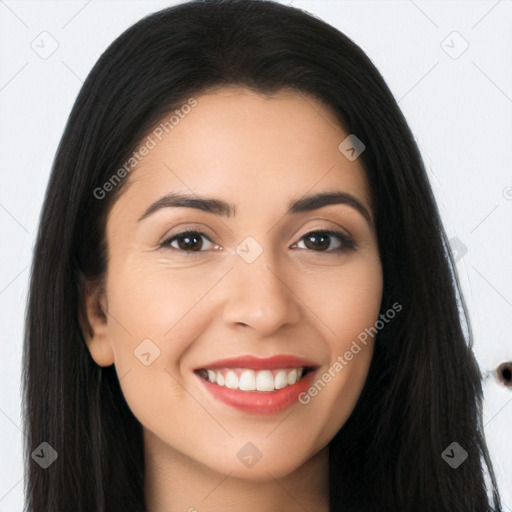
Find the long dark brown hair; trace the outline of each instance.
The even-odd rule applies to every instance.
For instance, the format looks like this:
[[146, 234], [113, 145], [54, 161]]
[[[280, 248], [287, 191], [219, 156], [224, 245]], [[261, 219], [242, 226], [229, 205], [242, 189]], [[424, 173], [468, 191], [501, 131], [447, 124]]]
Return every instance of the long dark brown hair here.
[[[297, 8], [263, 0], [208, 0], [184, 3], [153, 14], [136, 23], [112, 43], [90, 72], [74, 104], [56, 155], [42, 211], [31, 276], [24, 351], [24, 404], [27, 512], [140, 512], [145, 510], [142, 428], [125, 403], [114, 367], [100, 367], [92, 360], [81, 331], [84, 287], [88, 280], [102, 281], [106, 268], [105, 228], [107, 215], [123, 184], [100, 200], [95, 193], [116, 173], [152, 126], [190, 97], [224, 85], [242, 86], [267, 95], [289, 87], [322, 101], [336, 114], [341, 126], [366, 144], [361, 157], [372, 196], [384, 278], [382, 313], [398, 301], [404, 308], [377, 336], [368, 378], [352, 415], [329, 444], [329, 482], [331, 511], [470, 512], [500, 511], [500, 500], [482, 428], [481, 411], [482, 399], [481, 376], [472, 351], [472, 335], [447, 239], [417, 145], [398, 105], [375, 66], [357, 45], [335, 28]], [[58, 452], [58, 459], [44, 470], [29, 455], [44, 440]], [[455, 441], [468, 453], [468, 458], [455, 470], [440, 454]]]

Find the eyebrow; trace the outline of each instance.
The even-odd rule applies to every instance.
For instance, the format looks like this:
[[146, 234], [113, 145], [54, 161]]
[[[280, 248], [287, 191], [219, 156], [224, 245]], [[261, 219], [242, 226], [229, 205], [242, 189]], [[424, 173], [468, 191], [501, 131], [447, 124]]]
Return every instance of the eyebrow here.
[[[235, 215], [235, 205], [226, 202], [215, 198], [200, 197], [176, 193], [171, 193], [162, 197], [148, 207], [138, 220], [141, 221], [160, 209], [174, 207], [182, 207], [196, 209], [217, 215], [227, 217], [231, 217]], [[315, 210], [328, 205], [337, 204], [344, 204], [350, 206], [361, 214], [369, 224], [373, 226], [373, 223], [369, 211], [357, 198], [350, 194], [339, 191], [333, 191], [331, 192], [323, 192], [293, 200], [289, 202], [286, 214], [296, 214]]]

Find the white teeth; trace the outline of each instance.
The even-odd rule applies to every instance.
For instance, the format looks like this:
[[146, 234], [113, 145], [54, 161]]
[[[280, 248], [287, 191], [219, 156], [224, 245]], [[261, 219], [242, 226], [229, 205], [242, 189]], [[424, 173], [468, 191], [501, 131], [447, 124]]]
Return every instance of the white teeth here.
[[232, 389], [238, 389], [244, 391], [254, 391], [269, 392], [281, 389], [287, 386], [295, 384], [303, 376], [304, 368], [294, 368], [296, 369], [263, 370], [257, 371], [250, 369], [228, 369], [216, 370], [210, 369], [202, 370], [202, 374], [209, 382]]
[[272, 373], [268, 370], [258, 371], [256, 378], [256, 389], [259, 391], [274, 391], [274, 381]]
[[286, 372], [283, 370], [281, 370], [276, 374], [275, 379], [275, 389], [279, 389], [283, 388], [288, 385], [288, 382]]
[[252, 391], [256, 390], [256, 378], [253, 370], [244, 370], [241, 375], [239, 381], [239, 389], [246, 391]]
[[298, 379], [297, 370], [293, 369], [288, 375], [287, 380], [289, 385], [291, 385], [295, 383]]
[[238, 378], [235, 372], [231, 371], [229, 371], [226, 376], [225, 383], [226, 387], [230, 388], [231, 389], [237, 389], [239, 384], [238, 379]]

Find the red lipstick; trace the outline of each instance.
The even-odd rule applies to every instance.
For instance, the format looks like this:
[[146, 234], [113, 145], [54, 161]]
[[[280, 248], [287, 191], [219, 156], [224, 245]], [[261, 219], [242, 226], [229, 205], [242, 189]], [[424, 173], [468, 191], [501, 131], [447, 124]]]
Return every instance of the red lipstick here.
[[296, 368], [300, 367], [315, 368], [319, 366], [305, 359], [291, 355], [277, 355], [266, 358], [261, 358], [247, 355], [238, 357], [228, 358], [205, 364], [199, 368], [249, 368], [257, 370], [267, 369], [269, 370], [283, 368]]
[[[239, 410], [255, 414], [273, 414], [283, 410], [296, 402], [300, 394], [306, 391], [311, 384], [318, 366], [304, 358], [288, 355], [279, 355], [266, 358], [259, 358], [252, 356], [229, 358], [208, 363], [195, 371], [198, 378], [207, 391], [216, 399]], [[212, 382], [201, 376], [201, 372], [207, 370], [219, 370], [224, 368], [236, 369], [238, 374], [243, 369], [251, 369], [255, 371], [304, 368], [304, 375], [296, 383], [271, 391], [246, 391], [239, 389], [234, 389]]]

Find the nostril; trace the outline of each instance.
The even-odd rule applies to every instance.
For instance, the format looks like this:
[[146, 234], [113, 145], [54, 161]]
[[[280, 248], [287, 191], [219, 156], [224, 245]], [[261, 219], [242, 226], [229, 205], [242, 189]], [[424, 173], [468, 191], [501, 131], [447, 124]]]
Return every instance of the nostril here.
[[505, 386], [512, 389], [512, 361], [508, 361], [510, 362], [505, 362], [499, 365], [496, 370], [496, 375], [499, 381]]

